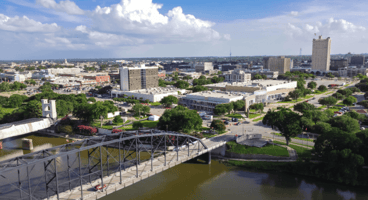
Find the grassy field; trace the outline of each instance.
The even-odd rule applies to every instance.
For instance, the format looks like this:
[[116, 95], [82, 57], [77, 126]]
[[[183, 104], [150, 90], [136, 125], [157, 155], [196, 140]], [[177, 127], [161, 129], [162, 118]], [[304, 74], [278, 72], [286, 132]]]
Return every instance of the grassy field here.
[[334, 107], [329, 107], [331, 108], [327, 109], [333, 112], [338, 111], [342, 108], [341, 107], [333, 106]]
[[227, 151], [240, 154], [260, 154], [265, 155], [278, 156], [287, 157], [290, 155], [289, 154], [286, 148], [278, 146], [270, 145], [266, 145], [266, 146], [261, 148], [255, 147], [250, 147], [238, 144], [234, 141], [229, 141], [231, 142], [227, 142], [227, 145], [231, 148], [227, 150]]
[[162, 105], [162, 104], [158, 102], [154, 102], [152, 103], [148, 103], [153, 106], [158, 106]]
[[252, 119], [257, 117], [261, 115], [262, 114], [254, 114], [250, 113], [249, 115], [249, 119]]
[[[313, 139], [303, 138], [295, 137], [291, 137], [292, 139], [296, 139], [305, 141], [314, 142], [314, 140]], [[275, 134], [273, 135], [284, 137], [279, 133], [272, 132], [271, 134]]]
[[[126, 121], [128, 122], [123, 123], [119, 123], [117, 124], [113, 123], [113, 125], [102, 125], [102, 127], [99, 126], [101, 125], [100, 122], [96, 121], [96, 122], [91, 123], [91, 126], [101, 128], [112, 130], [113, 128], [113, 126], [118, 126], [129, 123], [132, 121], [130, 120]], [[105, 123], [107, 122], [103, 122], [103, 124]]]
[[342, 101], [337, 104], [336, 105], [346, 106], [345, 105], [345, 103], [344, 105]]
[[316, 91], [312, 94], [323, 94], [327, 92], [329, 90], [322, 92], [318, 90], [314, 90]]
[[[143, 127], [150, 128], [155, 128], [157, 126], [158, 122], [159, 121], [150, 121], [146, 120], [144, 121], [140, 121], [143, 123]], [[133, 129], [132, 125], [127, 125], [129, 126], [126, 126], [118, 128], [118, 129], [125, 130], [135, 130], [137, 129]]]
[[320, 110], [327, 107], [328, 106], [324, 105], [317, 108], [320, 109]]
[[264, 117], [261, 117], [259, 118], [252, 121], [255, 122], [262, 121]]
[[245, 118], [241, 115], [242, 114], [235, 113], [226, 115], [224, 116], [228, 117], [241, 119], [243, 119]]
[[[312, 150], [298, 146], [294, 145], [289, 143], [289, 147], [293, 148], [297, 153], [298, 154], [298, 158], [310, 158], [311, 156], [311, 154]], [[284, 142], [274, 141], [274, 143], [282, 145], [286, 145], [286, 143]]]

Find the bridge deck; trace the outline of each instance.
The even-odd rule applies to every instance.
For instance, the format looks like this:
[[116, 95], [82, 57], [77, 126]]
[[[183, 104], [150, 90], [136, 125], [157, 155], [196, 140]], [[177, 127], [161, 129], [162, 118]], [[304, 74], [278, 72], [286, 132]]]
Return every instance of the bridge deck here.
[[[95, 181], [91, 184], [89, 183], [82, 186], [83, 190], [83, 199], [98, 199], [103, 197], [114, 192], [122, 189], [147, 178], [187, 161], [206, 153], [223, 145], [227, 143], [224, 141], [217, 141], [205, 140], [203, 141], [208, 148], [198, 153], [188, 156], [188, 148], [186, 147], [181, 149], [181, 150], [185, 149], [187, 151], [179, 151], [179, 157], [177, 157], [177, 152], [173, 151], [166, 154], [166, 165], [165, 167], [164, 156], [161, 156], [153, 159], [152, 164], [153, 168], [151, 172], [151, 161], [147, 161], [138, 165], [138, 177], [136, 177], [137, 172], [137, 168], [134, 166], [121, 171], [122, 175], [122, 182], [120, 185], [120, 171], [103, 178], [103, 182], [108, 187], [103, 191], [95, 191], [94, 188], [97, 185], [101, 184], [101, 180], [99, 179]], [[81, 187], [77, 187], [70, 191], [64, 192], [59, 194], [59, 199], [66, 200], [77, 200], [82, 199], [80, 188]], [[196, 151], [195, 146], [190, 146], [189, 151]], [[58, 199], [54, 196], [49, 199]]]

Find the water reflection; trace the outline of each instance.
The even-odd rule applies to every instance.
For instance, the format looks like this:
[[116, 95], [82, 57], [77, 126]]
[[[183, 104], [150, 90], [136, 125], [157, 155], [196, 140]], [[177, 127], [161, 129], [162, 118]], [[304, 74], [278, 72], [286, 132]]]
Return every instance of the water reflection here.
[[103, 198], [103, 200], [127, 199], [141, 200], [145, 199], [176, 200], [202, 200], [245, 199], [258, 200], [270, 199], [274, 200], [283, 199], [289, 199], [322, 200], [331, 199], [335, 200], [368, 199], [368, 192], [364, 188], [350, 187], [314, 179], [310, 177], [298, 176], [282, 173], [268, 173], [252, 171], [248, 171], [245, 169], [226, 166], [216, 161], [212, 161], [211, 165], [188, 163], [181, 164], [175, 167]]

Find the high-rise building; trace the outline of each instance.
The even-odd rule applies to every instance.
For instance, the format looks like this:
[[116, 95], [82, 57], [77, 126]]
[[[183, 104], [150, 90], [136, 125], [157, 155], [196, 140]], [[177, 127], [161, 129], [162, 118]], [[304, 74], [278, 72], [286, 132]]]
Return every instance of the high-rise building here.
[[292, 63], [290, 58], [285, 58], [284, 56], [281, 56], [277, 57], [268, 57], [264, 58], [263, 62], [264, 66], [264, 69], [268, 69], [271, 71], [277, 71], [280, 73], [278, 74], [283, 74], [288, 71], [290, 71], [290, 68], [292, 68]]
[[313, 39], [312, 61], [312, 70], [327, 71], [331, 70], [330, 69], [330, 57], [331, 45], [331, 41], [330, 37], [325, 38], [327, 39], [322, 39], [322, 35], [321, 37], [320, 35], [318, 39]]
[[331, 60], [330, 70], [334, 70], [345, 69], [343, 68], [348, 67], [348, 60], [346, 59], [331, 59]]
[[121, 67], [120, 70], [120, 90], [125, 91], [129, 91], [143, 89], [147, 89], [151, 88], [158, 87], [158, 67], [146, 67], [143, 63], [141, 66], [137, 67]]
[[350, 64], [353, 65], [357, 65], [359, 66], [364, 65], [365, 61], [365, 56], [363, 55], [355, 55], [351, 57], [350, 60]]

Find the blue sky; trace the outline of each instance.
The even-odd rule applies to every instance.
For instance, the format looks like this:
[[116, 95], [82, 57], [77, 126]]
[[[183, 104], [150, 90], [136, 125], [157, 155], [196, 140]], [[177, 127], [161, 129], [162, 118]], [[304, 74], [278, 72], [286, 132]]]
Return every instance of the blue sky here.
[[234, 56], [271, 55], [292, 55], [299, 54], [299, 49], [303, 47], [303, 54], [311, 54], [312, 42], [315, 33], [332, 39], [332, 53], [365, 53], [368, 42], [367, 26], [368, 2], [358, 0], [346, 1], [327, 1], [323, 0], [311, 1], [298, 1], [282, 0], [278, 1], [264, 0], [255, 1], [183, 0], [170, 1], [166, 0], [157, 1], [147, 0], [74, 0], [0, 0], [0, 46], [5, 47], [0, 49], [0, 60], [21, 59], [87, 58], [117, 57], [121, 58], [128, 57], [212, 56], [227, 56], [231, 47]]

